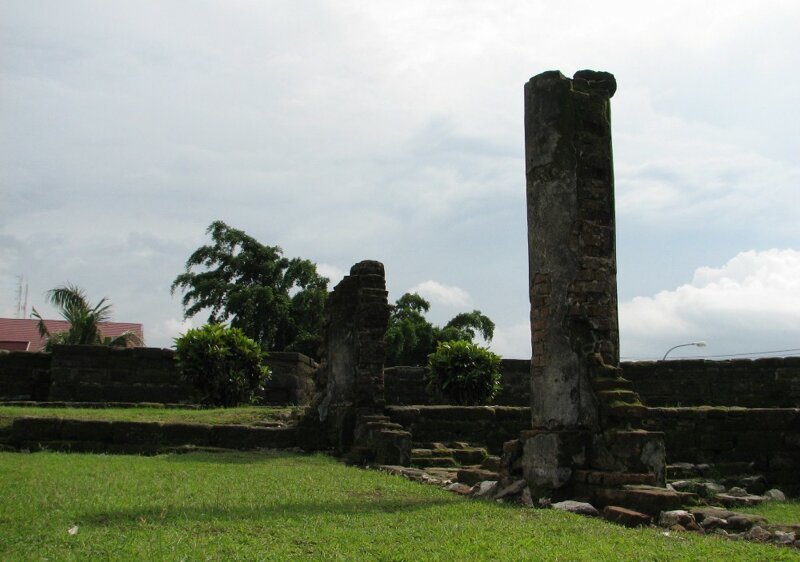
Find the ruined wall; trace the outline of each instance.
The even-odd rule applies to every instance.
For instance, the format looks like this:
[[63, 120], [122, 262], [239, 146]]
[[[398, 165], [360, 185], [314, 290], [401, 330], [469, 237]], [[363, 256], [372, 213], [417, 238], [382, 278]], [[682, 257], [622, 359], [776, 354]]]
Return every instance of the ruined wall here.
[[632, 382], [634, 390], [639, 394], [643, 402], [650, 406], [680, 406], [713, 405], [772, 408], [800, 407], [800, 357], [783, 358], [745, 359], [721, 361], [697, 360], [683, 360], [623, 363], [623, 376]]
[[[13, 401], [106, 402], [130, 403], [141, 402], [164, 403], [190, 403], [193, 399], [191, 386], [180, 379], [175, 363], [173, 349], [137, 348], [126, 349], [101, 346], [56, 346], [52, 353], [38, 353], [20, 352], [0, 353], [0, 400]], [[273, 374], [261, 398], [264, 404], [279, 404], [304, 405], [309, 403], [313, 392], [313, 377], [317, 363], [302, 354], [294, 353], [272, 352], [265, 362]]]
[[326, 432], [328, 443], [339, 453], [344, 454], [351, 450], [355, 437], [356, 426], [360, 417], [381, 413], [384, 406], [383, 365], [385, 357], [385, 337], [389, 316], [388, 294], [386, 290], [383, 264], [375, 261], [362, 261], [351, 268], [350, 274], [339, 283], [329, 295], [327, 305], [327, 317], [324, 333], [322, 362], [317, 374], [318, 393], [314, 403], [320, 425], [318, 430]]
[[783, 487], [795, 494], [800, 492], [800, 408], [755, 408], [695, 407], [691, 408], [645, 408], [632, 410], [632, 416], [641, 420], [643, 428], [664, 432], [668, 462], [708, 463], [721, 472], [732, 473], [756, 473], [764, 475], [770, 484]]
[[[426, 390], [425, 375], [425, 367], [411, 367], [399, 366], [384, 369], [384, 392], [387, 405], [423, 405], [452, 404], [453, 402], [437, 394], [432, 394]], [[492, 401], [492, 405], [513, 406], [528, 406], [530, 402], [530, 360], [504, 359], [501, 362], [501, 390]]]
[[488, 406], [460, 406], [433, 405], [429, 406], [390, 406], [386, 408], [386, 415], [394, 422], [401, 425], [412, 433], [415, 443], [440, 442], [444, 443], [461, 442], [485, 446], [492, 454], [501, 455], [504, 443], [519, 436], [520, 432], [528, 426], [530, 413], [528, 407]]
[[179, 379], [171, 350], [154, 348], [115, 348], [103, 346], [70, 346], [54, 346], [51, 363], [51, 383], [49, 399], [55, 401], [102, 402], [155, 402], [178, 403], [190, 401], [191, 390], [188, 384]]
[[49, 395], [50, 379], [50, 365], [51, 357], [49, 353], [34, 353], [14, 351], [10, 352], [0, 351], [0, 400], [32, 400], [36, 401], [47, 400]]
[[265, 385], [264, 391], [261, 395], [261, 403], [265, 405], [306, 405], [311, 402], [314, 391], [314, 374], [318, 366], [312, 359], [302, 354], [293, 352], [270, 352], [265, 362], [272, 372], [270, 379]]

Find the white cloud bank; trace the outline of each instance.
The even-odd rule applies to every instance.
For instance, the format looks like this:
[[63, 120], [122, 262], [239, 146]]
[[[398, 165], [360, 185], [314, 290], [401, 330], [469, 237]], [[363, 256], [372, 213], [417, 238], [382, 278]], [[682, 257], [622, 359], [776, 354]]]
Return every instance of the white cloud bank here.
[[433, 280], [429, 280], [422, 282], [408, 290], [409, 293], [416, 293], [428, 300], [432, 303], [455, 307], [463, 307], [470, 306], [471, 299], [469, 293], [460, 287], [445, 285]]
[[[701, 355], [728, 355], [800, 348], [800, 251], [792, 249], [771, 249], [764, 251], [748, 251], [740, 253], [720, 267], [702, 267], [697, 269], [691, 282], [669, 291], [662, 291], [652, 297], [637, 297], [620, 305], [620, 325], [622, 354], [624, 358], [660, 358], [670, 346], [703, 339], [709, 343]], [[700, 355], [696, 348], [685, 348], [682, 355]]]

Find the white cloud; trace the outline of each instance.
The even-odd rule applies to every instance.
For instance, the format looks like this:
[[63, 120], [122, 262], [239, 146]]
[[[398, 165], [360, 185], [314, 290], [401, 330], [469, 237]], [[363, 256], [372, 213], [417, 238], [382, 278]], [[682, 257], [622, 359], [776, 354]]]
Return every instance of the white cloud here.
[[166, 318], [157, 323], [150, 333], [145, 332], [145, 340], [147, 345], [153, 347], [160, 347], [167, 348], [172, 347], [174, 338], [184, 334], [190, 329], [201, 324], [195, 319], [190, 319]]
[[[670, 346], [704, 339], [709, 345], [702, 355], [723, 355], [800, 348], [800, 251], [792, 249], [771, 249], [764, 251], [749, 251], [740, 253], [721, 267], [702, 267], [697, 269], [691, 282], [672, 290], [661, 292], [652, 297], [637, 297], [620, 305], [620, 325], [623, 357], [659, 358]], [[698, 354], [696, 349], [690, 348], [685, 354]]]
[[506, 327], [502, 326], [496, 326], [494, 336], [489, 346], [490, 349], [504, 358], [515, 359], [531, 359], [531, 330], [529, 322], [525, 322]]
[[409, 289], [408, 293], [417, 293], [431, 302], [431, 303], [454, 307], [461, 307], [470, 306], [471, 299], [469, 294], [463, 289], [459, 287], [446, 285], [433, 280], [427, 280]]
[[330, 282], [328, 286], [329, 290], [332, 290], [343, 278], [346, 274], [344, 270], [333, 265], [322, 263], [317, 264], [317, 273], [328, 278]]

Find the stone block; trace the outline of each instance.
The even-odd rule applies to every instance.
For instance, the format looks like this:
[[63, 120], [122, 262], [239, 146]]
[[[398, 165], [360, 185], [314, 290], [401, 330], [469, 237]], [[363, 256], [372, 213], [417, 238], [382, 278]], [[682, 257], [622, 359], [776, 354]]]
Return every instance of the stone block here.
[[103, 420], [73, 420], [65, 419], [62, 424], [62, 438], [68, 441], [85, 442], [108, 443], [112, 442], [112, 422]]
[[522, 453], [521, 462], [523, 475], [530, 487], [533, 496], [543, 496], [563, 488], [570, 482], [574, 470], [583, 466], [586, 462], [589, 442], [589, 437], [586, 432], [578, 431], [526, 431], [521, 434]]
[[56, 441], [61, 440], [61, 434], [62, 420], [57, 418], [20, 417], [13, 420], [9, 439], [12, 443], [31, 442], [39, 442]]
[[617, 506], [606, 506], [603, 511], [603, 518], [609, 521], [628, 527], [636, 527], [649, 525], [652, 521], [652, 517], [643, 513]]
[[469, 485], [474, 485], [483, 481], [497, 481], [500, 479], [500, 475], [496, 472], [484, 469], [474, 468], [464, 468], [458, 470], [457, 480], [462, 483]]
[[161, 428], [161, 432], [162, 438], [161, 443], [164, 445], [190, 445], [205, 446], [210, 445], [211, 426], [207, 424], [169, 423], [164, 423]]
[[117, 445], [147, 445], [147, 447], [156, 447], [161, 441], [161, 430], [162, 424], [154, 422], [138, 422], [116, 421], [112, 423], [112, 442]]

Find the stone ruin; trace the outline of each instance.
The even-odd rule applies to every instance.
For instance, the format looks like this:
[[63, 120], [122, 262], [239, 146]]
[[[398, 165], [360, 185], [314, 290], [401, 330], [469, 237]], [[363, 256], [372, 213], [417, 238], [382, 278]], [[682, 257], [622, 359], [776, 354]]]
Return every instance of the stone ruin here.
[[[640, 402], [621, 375], [619, 364], [615, 240], [614, 185], [609, 101], [617, 86], [612, 74], [585, 70], [568, 79], [556, 71], [536, 75], [525, 87], [525, 119], [531, 315], [533, 354], [531, 373], [531, 429], [504, 447], [504, 469], [507, 476], [523, 476], [534, 495], [555, 497], [579, 495], [596, 497], [616, 483], [665, 485], [665, 454], [662, 434], [636, 428], [621, 422], [625, 407]], [[320, 391], [314, 406], [328, 445], [351, 460], [389, 464], [409, 463], [411, 435], [383, 415], [383, 363], [389, 310], [382, 263], [367, 261], [356, 265], [330, 296], [323, 357], [317, 382]]]
[[610, 73], [583, 70], [570, 79], [555, 70], [535, 76], [525, 85], [525, 126], [530, 292], [533, 357], [531, 371], [532, 429], [523, 433], [518, 441], [507, 444], [505, 453], [506, 471], [524, 475], [534, 495], [569, 496], [578, 492], [595, 498], [600, 490], [591, 484], [633, 483], [665, 485], [665, 453], [662, 434], [630, 427], [621, 421], [620, 406], [640, 403], [623, 378], [619, 367], [613, 159], [611, 138], [610, 99], [616, 91], [616, 81]]
[[305, 440], [316, 444], [315, 448], [332, 448], [337, 454], [345, 456], [350, 462], [362, 464], [369, 463], [406, 465], [410, 463], [411, 434], [383, 414], [385, 403], [383, 395], [385, 350], [385, 337], [390, 311], [383, 264], [376, 261], [362, 261], [352, 267], [350, 273], [334, 289], [328, 298], [326, 324], [324, 328], [321, 361], [316, 378], [318, 392], [312, 404], [311, 413], [302, 423]]

